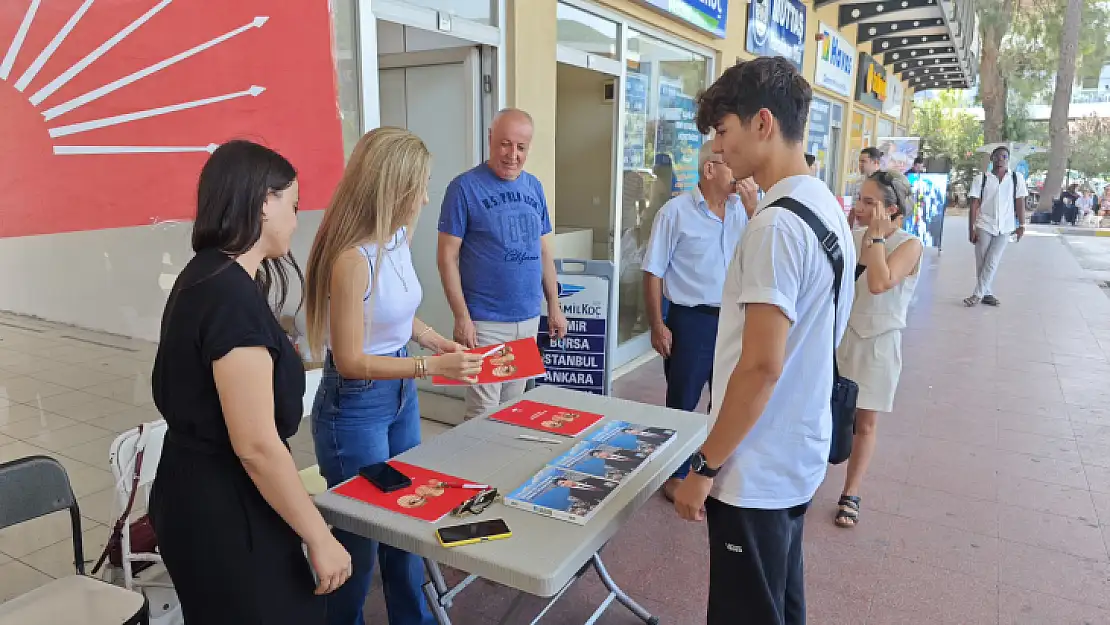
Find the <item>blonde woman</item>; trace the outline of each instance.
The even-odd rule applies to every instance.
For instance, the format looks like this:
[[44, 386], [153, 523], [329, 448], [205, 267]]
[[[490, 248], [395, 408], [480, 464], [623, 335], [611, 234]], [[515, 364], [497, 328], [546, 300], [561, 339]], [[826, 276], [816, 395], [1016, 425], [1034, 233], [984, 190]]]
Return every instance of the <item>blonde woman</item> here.
[[[380, 128], [365, 135], [356, 146], [317, 233], [308, 261], [306, 306], [309, 343], [313, 353], [325, 353], [325, 370], [312, 410], [312, 429], [320, 471], [330, 488], [356, 475], [361, 467], [387, 460], [420, 444], [420, 416], [414, 379], [435, 374], [470, 382], [480, 370], [480, 357], [463, 353], [462, 348], [414, 317], [423, 293], [412, 264], [409, 235], [426, 200], [432, 158], [422, 140], [404, 129]], [[434, 621], [423, 598], [424, 568], [418, 557], [341, 530], [333, 531], [352, 556], [353, 573], [349, 581], [327, 599], [328, 625], [363, 625], [362, 609], [369, 590], [375, 556], [379, 556], [390, 625], [432, 625]], [[406, 345], [411, 341], [438, 354], [430, 357], [410, 356]]]
[[845, 484], [834, 521], [840, 527], [853, 528], [859, 521], [861, 482], [874, 452], [878, 413], [891, 413], [902, 366], [901, 349], [901, 331], [906, 325], [907, 313], [918, 278], [923, 248], [921, 241], [900, 228], [910, 197], [909, 183], [901, 173], [879, 171], [866, 178], [860, 189], [859, 201], [853, 207], [856, 223], [862, 226], [853, 231], [858, 260], [855, 298], [847, 329], [837, 352], [840, 373], [859, 384], [854, 442]]

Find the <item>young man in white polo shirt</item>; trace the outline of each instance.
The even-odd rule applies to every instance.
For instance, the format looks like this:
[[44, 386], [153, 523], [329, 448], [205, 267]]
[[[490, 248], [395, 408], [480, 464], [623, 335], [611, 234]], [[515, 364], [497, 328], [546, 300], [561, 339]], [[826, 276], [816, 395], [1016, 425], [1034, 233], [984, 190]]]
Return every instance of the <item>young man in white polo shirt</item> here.
[[[709, 519], [710, 585], [707, 624], [757, 623], [761, 625], [797, 625], [805, 622], [802, 538], [805, 511], [825, 474], [830, 448], [834, 350], [846, 326], [853, 299], [852, 285], [856, 256], [848, 223], [837, 201], [822, 181], [809, 175], [802, 142], [813, 91], [791, 63], [780, 57], [762, 57], [730, 67], [699, 99], [696, 121], [702, 133], [715, 128], [714, 147], [740, 180], [749, 176], [766, 192], [739, 243], [725, 281], [713, 367], [723, 382], [713, 387], [713, 426], [706, 442], [691, 459], [691, 473], [676, 490], [676, 510], [687, 520]], [[833, 303], [834, 272], [824, 247], [803, 218], [777, 203], [788, 197], [810, 211], [838, 241], [828, 241], [831, 252], [839, 251], [846, 269], [839, 285], [839, 310]]]
[[1023, 236], [1025, 198], [1029, 195], [1024, 178], [1020, 173], [1008, 169], [1010, 153], [1008, 147], [1000, 146], [991, 153], [992, 170], [990, 174], [982, 173], [974, 177], [969, 194], [970, 199], [969, 238], [975, 248], [977, 284], [972, 295], [964, 299], [964, 304], [970, 308], [980, 303], [996, 307], [1001, 304], [992, 291], [992, 283], [1003, 253], [1011, 235], [1015, 234], [1018, 240]]

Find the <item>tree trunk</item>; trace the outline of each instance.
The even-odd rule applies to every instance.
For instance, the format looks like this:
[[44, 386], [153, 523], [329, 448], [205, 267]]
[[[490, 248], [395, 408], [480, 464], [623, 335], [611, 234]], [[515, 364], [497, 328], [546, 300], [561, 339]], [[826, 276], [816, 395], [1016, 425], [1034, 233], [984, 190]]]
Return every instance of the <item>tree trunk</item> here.
[[1082, 16], [1083, 0], [1068, 0], [1059, 45], [1059, 62], [1056, 77], [1055, 89], [1049, 123], [1050, 146], [1049, 165], [1045, 183], [1038, 207], [1040, 211], [1050, 210], [1053, 199], [1060, 193], [1067, 166], [1070, 149], [1069, 111], [1075, 77], [1078, 51], [1078, 39]]
[[979, 11], [981, 48], [979, 74], [979, 93], [984, 112], [984, 140], [988, 143], [997, 142], [1005, 140], [1005, 119], [1007, 94], [1000, 65], [1002, 42], [1011, 25], [1013, 0], [982, 0]]
[[999, 67], [1001, 41], [1005, 31], [1002, 25], [984, 23], [981, 28], [982, 38], [979, 77], [979, 92], [984, 112], [984, 142], [989, 143], [1004, 141], [1004, 135], [1006, 100], [1006, 91]]

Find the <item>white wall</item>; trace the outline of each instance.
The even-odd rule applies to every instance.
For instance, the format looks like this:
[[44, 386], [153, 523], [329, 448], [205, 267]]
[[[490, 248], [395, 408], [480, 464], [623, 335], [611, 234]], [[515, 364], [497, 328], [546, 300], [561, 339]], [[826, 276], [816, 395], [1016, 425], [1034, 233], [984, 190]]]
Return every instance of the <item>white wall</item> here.
[[557, 70], [556, 143], [556, 186], [553, 193], [548, 191], [554, 197], [556, 227], [560, 229], [591, 229], [594, 234], [594, 259], [610, 259], [609, 246], [613, 215], [613, 142], [614, 104], [602, 101], [604, 85], [613, 78], [601, 73], [559, 63]]
[[[158, 338], [160, 321], [166, 297], [177, 275], [192, 256], [190, 241], [192, 221], [177, 221], [148, 226], [26, 237], [0, 239], [0, 309], [91, 329], [153, 341]], [[304, 263], [323, 211], [305, 211], [300, 214], [298, 230], [294, 238], [293, 251], [299, 262]], [[292, 292], [289, 299], [295, 303], [300, 292]]]

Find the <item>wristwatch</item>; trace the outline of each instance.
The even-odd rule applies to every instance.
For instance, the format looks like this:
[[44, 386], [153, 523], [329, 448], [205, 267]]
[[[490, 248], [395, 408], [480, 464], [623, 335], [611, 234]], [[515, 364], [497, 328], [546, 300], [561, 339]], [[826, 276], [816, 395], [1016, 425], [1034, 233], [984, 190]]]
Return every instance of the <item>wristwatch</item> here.
[[870, 245], [881, 244], [885, 244], [886, 240], [884, 237], [876, 237], [878, 238], [873, 238], [869, 239], [869, 243]]
[[701, 451], [697, 451], [691, 456], [690, 460], [691, 470], [695, 473], [708, 478], [712, 478], [716, 477], [721, 468], [709, 468], [705, 455]]

